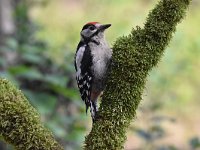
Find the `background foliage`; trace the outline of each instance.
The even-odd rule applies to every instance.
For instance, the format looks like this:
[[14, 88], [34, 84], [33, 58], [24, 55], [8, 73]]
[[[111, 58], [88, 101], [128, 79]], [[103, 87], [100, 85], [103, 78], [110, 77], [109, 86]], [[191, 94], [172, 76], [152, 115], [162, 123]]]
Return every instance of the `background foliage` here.
[[[140, 25], [142, 26], [149, 11], [159, 1], [155, 0], [112, 0], [108, 1], [104, 0], [99, 1], [95, 0], [54, 0], [46, 1], [44, 0], [32, 1], [18, 0], [16, 4], [12, 4], [12, 14], [15, 30], [12, 34], [6, 35], [1, 34], [0, 56], [0, 77], [6, 77], [22, 89], [31, 102], [40, 112], [43, 120], [50, 129], [67, 150], [73, 149], [77, 150], [81, 148], [84, 135], [90, 130], [91, 124], [90, 117], [85, 115], [84, 104], [80, 99], [79, 94], [76, 88], [73, 64], [73, 59], [76, 47], [79, 40], [79, 33], [82, 25], [89, 21], [98, 21], [104, 23], [112, 23], [112, 27], [107, 31], [107, 38], [112, 44], [116, 38], [122, 35], [127, 35], [130, 31], [132, 26]], [[142, 149], [151, 150], [173, 150], [196, 149], [200, 148], [200, 119], [199, 115], [200, 111], [199, 107], [200, 103], [199, 99], [200, 81], [199, 75], [200, 61], [200, 21], [200, 1], [194, 0], [185, 21], [177, 27], [177, 31], [160, 64], [151, 73], [143, 96], [143, 100], [138, 111], [138, 116], [128, 132], [128, 139], [126, 146], [126, 150]], [[9, 146], [1, 143], [0, 149], [13, 149]]]

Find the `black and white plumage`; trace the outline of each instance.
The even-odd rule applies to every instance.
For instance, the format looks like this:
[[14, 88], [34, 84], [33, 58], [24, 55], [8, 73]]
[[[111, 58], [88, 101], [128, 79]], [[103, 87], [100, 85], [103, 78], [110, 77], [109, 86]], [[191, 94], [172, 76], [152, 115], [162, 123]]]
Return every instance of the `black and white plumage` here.
[[89, 107], [90, 109], [91, 115], [94, 122], [96, 113], [98, 110], [97, 104], [97, 100], [102, 91], [104, 90], [106, 77], [111, 58], [112, 54], [112, 51], [105, 39], [104, 33], [105, 29], [106, 29], [111, 26], [110, 24], [102, 25], [100, 23], [96, 22], [90, 22], [83, 26], [81, 33], [81, 41], [79, 42], [75, 56], [75, 60], [76, 78], [79, 90], [81, 95], [81, 99], [85, 102], [86, 108], [86, 113]]

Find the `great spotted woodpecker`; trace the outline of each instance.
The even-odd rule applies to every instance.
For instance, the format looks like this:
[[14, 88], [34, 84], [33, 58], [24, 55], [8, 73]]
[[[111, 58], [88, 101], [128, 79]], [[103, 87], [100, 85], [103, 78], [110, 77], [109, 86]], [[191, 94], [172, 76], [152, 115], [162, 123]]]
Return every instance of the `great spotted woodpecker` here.
[[93, 122], [95, 119], [95, 117], [98, 110], [97, 101], [98, 98], [103, 90], [104, 90], [106, 77], [107, 75], [108, 68], [110, 64], [112, 53], [112, 51], [107, 42], [104, 35], [104, 31], [111, 26], [111, 24], [107, 24], [103, 25], [98, 22], [90, 22], [86, 24], [85, 24], [82, 29], [80, 35], [81, 35], [81, 39], [77, 47], [77, 50], [75, 56], [75, 60], [76, 78], [79, 90], [81, 95], [81, 99], [85, 102], [86, 108], [86, 114], [89, 107], [90, 109], [91, 115]]

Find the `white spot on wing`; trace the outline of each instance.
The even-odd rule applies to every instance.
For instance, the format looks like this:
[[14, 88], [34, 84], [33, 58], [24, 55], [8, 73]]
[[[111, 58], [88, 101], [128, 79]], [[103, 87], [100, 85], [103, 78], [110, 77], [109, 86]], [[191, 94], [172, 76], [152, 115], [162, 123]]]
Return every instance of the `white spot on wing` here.
[[88, 82], [87, 85], [88, 89], [90, 86]]
[[86, 80], [84, 80], [83, 84], [85, 85], [86, 84]]

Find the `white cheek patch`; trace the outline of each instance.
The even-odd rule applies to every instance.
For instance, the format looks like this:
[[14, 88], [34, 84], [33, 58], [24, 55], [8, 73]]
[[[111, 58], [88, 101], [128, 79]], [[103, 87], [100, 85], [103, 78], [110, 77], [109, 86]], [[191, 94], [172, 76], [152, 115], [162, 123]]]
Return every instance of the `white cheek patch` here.
[[81, 31], [81, 36], [84, 37], [88, 37], [89, 36], [88, 29], [84, 29], [86, 30]]
[[85, 38], [83, 37], [88, 38], [94, 34], [97, 30], [98, 29], [91, 30], [87, 29], [83, 29], [85, 30], [81, 31], [81, 37], [83, 38]]

